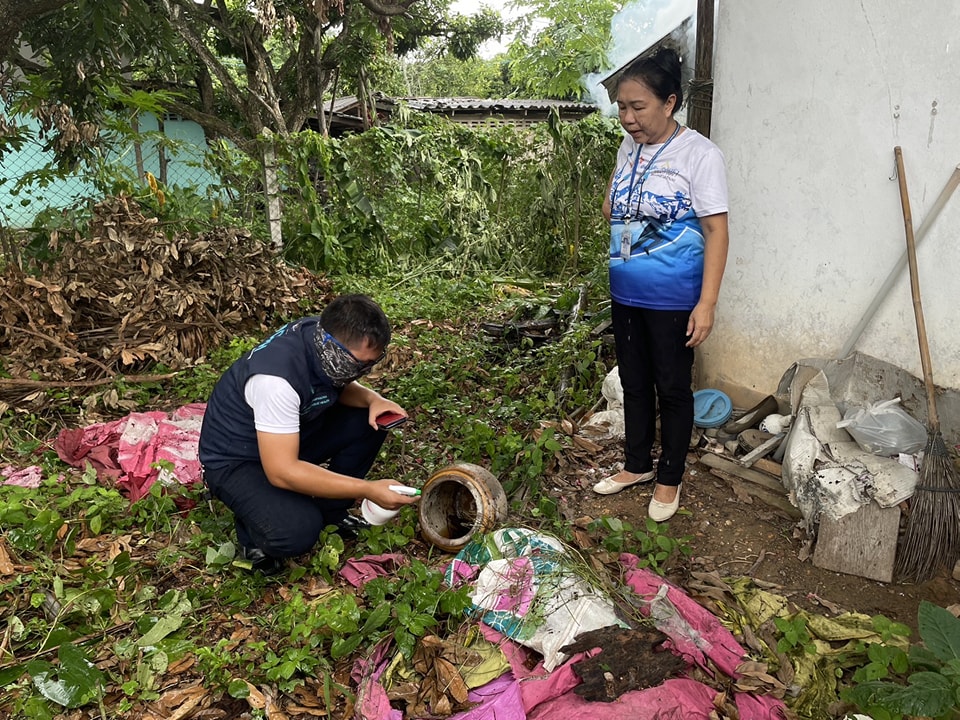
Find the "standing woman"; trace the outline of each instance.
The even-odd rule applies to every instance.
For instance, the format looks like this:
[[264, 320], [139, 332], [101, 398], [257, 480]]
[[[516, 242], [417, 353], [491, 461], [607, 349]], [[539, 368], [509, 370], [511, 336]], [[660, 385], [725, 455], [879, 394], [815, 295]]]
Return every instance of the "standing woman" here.
[[[680, 59], [675, 50], [665, 48], [628, 66], [617, 81], [618, 116], [625, 133], [602, 210], [611, 225], [609, 268], [613, 323], [619, 372], [623, 388], [626, 436], [624, 470], [599, 482], [592, 488], [599, 494], [614, 494], [632, 485], [657, 479], [647, 515], [659, 523], [672, 517], [679, 507], [680, 489], [694, 418], [692, 371], [695, 350], [711, 333], [728, 248], [727, 189], [722, 152], [708, 139], [673, 119], [683, 100]], [[659, 405], [661, 453], [655, 470], [652, 453]]]

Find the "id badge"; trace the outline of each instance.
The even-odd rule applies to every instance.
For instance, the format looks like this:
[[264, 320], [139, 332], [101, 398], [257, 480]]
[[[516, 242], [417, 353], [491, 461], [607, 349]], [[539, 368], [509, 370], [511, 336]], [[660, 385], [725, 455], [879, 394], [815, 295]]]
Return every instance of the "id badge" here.
[[629, 260], [631, 256], [632, 236], [629, 223], [626, 223], [621, 235], [620, 252], [621, 260], [625, 262]]

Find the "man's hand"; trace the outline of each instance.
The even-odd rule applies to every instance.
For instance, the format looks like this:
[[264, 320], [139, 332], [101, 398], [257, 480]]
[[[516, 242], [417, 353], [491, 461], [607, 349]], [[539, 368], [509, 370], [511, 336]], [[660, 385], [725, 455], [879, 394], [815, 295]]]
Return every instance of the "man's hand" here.
[[406, 505], [412, 504], [418, 501], [419, 497], [409, 496], [388, 489], [392, 485], [397, 485], [398, 481], [391, 479], [384, 479], [375, 481], [367, 481], [364, 493], [364, 497], [384, 508], [390, 510], [396, 510]]
[[375, 429], [379, 429], [376, 420], [377, 417], [386, 412], [393, 412], [408, 418], [408, 414], [401, 406], [378, 395], [376, 399], [369, 405], [368, 423]]

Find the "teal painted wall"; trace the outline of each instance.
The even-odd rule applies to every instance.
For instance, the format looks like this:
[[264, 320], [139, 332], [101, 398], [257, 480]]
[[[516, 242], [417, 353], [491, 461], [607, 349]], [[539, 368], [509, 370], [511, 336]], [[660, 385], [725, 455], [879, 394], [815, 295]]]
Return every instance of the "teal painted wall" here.
[[[52, 180], [45, 184], [35, 183], [17, 190], [15, 185], [26, 173], [40, 169], [52, 159], [52, 153], [43, 151], [39, 141], [27, 143], [21, 150], [6, 153], [0, 161], [0, 224], [16, 228], [30, 227], [39, 212], [48, 208], [66, 208], [82, 198], [91, 197], [95, 192], [93, 187], [86, 179], [83, 171], [62, 179]], [[194, 122], [168, 116], [163, 121], [164, 136], [181, 144], [174, 148], [164, 150], [167, 162], [166, 184], [171, 187], [195, 187], [202, 195], [210, 185], [218, 184], [219, 180], [200, 165], [207, 148], [206, 138], [201, 127]], [[144, 171], [160, 177], [160, 154], [155, 140], [147, 139], [141, 145]], [[113, 149], [116, 158], [136, 173], [136, 150], [132, 144], [127, 147]], [[140, 132], [157, 132], [159, 119], [151, 113], [140, 118]], [[34, 135], [41, 129], [34, 119], [18, 118], [18, 122], [26, 124]]]

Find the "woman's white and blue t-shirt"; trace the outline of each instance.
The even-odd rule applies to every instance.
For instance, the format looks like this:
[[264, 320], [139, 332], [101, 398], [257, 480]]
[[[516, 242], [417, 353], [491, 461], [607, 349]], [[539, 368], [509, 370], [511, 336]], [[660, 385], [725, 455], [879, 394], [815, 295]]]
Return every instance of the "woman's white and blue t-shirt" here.
[[611, 295], [616, 302], [630, 306], [661, 310], [690, 310], [699, 302], [703, 271], [704, 237], [699, 218], [729, 211], [723, 154], [715, 144], [688, 127], [666, 144], [638, 146], [631, 136], [626, 136], [619, 149], [611, 186], [611, 237], [609, 267]]

